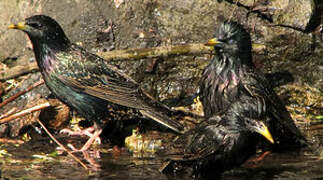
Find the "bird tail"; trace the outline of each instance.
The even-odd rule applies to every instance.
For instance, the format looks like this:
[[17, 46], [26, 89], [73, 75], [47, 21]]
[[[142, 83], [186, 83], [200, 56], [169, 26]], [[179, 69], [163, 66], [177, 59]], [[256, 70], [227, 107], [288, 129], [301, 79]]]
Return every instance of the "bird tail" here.
[[[139, 111], [143, 114], [143, 115], [148, 117], [165, 126], [177, 132], [182, 134], [184, 129], [183, 125], [176, 121], [171, 119], [170, 117], [165, 114], [168, 114], [156, 108], [152, 108], [150, 109], [143, 109]], [[169, 109], [168, 111], [170, 111]]]

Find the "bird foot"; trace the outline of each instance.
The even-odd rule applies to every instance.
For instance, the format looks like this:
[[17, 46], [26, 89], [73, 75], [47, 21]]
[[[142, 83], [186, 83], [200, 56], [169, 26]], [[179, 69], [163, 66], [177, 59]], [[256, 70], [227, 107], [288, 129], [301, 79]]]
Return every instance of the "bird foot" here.
[[89, 135], [90, 138], [88, 140], [83, 146], [81, 149], [76, 149], [73, 145], [69, 144], [67, 145], [72, 149], [72, 153], [79, 152], [84, 152], [88, 150], [95, 140], [96, 142], [98, 138], [99, 139], [100, 139], [99, 144], [101, 143], [101, 139], [99, 138], [100, 133], [101, 135], [102, 129], [98, 130], [95, 130], [93, 134]]
[[270, 151], [266, 151], [264, 152], [259, 156], [254, 159], [250, 160], [255, 163], [256, 163], [264, 160], [271, 152]]
[[91, 171], [92, 169], [96, 171], [102, 170], [101, 169], [101, 165], [94, 159], [99, 159], [101, 158], [100, 154], [101, 153], [97, 150], [89, 152], [87, 151], [83, 152], [83, 156], [86, 161], [91, 165]]
[[[75, 131], [73, 131], [69, 129], [65, 128], [60, 131], [60, 133], [69, 135], [70, 136], [87, 136], [91, 138], [94, 134], [93, 132], [95, 131], [94, 127], [90, 127], [83, 130]], [[95, 140], [95, 141], [97, 144], [101, 144], [101, 140], [100, 137], [97, 137]]]
[[266, 157], [271, 153], [270, 151], [266, 151], [264, 152], [259, 156], [251, 158], [247, 160], [246, 165], [248, 167], [253, 168], [257, 167], [259, 163], [263, 161], [265, 158]]

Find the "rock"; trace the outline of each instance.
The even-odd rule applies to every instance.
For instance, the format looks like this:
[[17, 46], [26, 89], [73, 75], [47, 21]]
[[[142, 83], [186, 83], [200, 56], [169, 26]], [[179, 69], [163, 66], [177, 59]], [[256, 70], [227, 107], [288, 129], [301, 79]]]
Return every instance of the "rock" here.
[[320, 16], [320, 10], [318, 6], [319, 2], [314, 0], [272, 0], [268, 1], [260, 0], [244, 0], [232, 1], [228, 0], [228, 2], [237, 3], [248, 9], [252, 12], [257, 13], [268, 18], [273, 24], [293, 28], [301, 31], [312, 32], [314, 27], [318, 25], [318, 19], [315, 19]]
[[313, 16], [316, 12], [316, 8], [315, 4], [313, 0], [292, 0], [288, 1], [282, 0], [274, 0], [276, 1], [271, 1], [269, 5], [268, 6], [269, 9], [273, 9], [274, 11], [273, 20], [275, 24], [277, 24], [291, 27], [299, 29], [303, 31], [307, 30], [310, 24], [310, 21]]

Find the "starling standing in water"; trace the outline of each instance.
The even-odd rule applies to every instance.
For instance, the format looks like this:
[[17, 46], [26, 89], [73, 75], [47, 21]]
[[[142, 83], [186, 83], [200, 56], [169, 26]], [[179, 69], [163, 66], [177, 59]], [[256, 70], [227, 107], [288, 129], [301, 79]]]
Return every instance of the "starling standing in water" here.
[[90, 138], [79, 151], [86, 151], [94, 141], [98, 139], [104, 125], [104, 121], [108, 118], [113, 118], [115, 114], [131, 112], [144, 115], [164, 125], [177, 132], [181, 132], [182, 128], [181, 124], [170, 119], [166, 114], [171, 112], [168, 108], [155, 101], [143, 92], [138, 83], [112, 65], [110, 65], [103, 59], [70, 42], [60, 25], [53, 19], [44, 15], [38, 15], [27, 18], [24, 22], [10, 25], [9, 28], [22, 30], [28, 35], [32, 43], [37, 62], [46, 85], [57, 98], [75, 110], [82, 116], [94, 123], [94, 134], [89, 134]]
[[223, 171], [228, 170], [241, 165], [251, 156], [255, 154], [257, 143], [259, 140], [257, 134], [260, 134], [272, 143], [274, 143], [273, 139], [268, 129], [265, 124], [257, 119], [258, 115], [256, 112], [258, 102], [252, 101], [251, 97], [244, 95], [243, 94], [239, 101], [232, 103], [227, 111], [223, 114], [214, 115], [210, 116], [204, 121], [178, 138], [172, 145], [171, 148], [167, 149], [166, 155], [169, 153], [170, 160], [163, 169], [163, 172], [176, 171], [183, 171], [187, 169], [193, 168], [193, 174], [196, 175], [209, 176], [220, 175]]
[[241, 97], [246, 96], [250, 97], [250, 101], [245, 104], [252, 103], [257, 107], [249, 109], [259, 116], [256, 119], [263, 121], [268, 127], [274, 138], [275, 142], [274, 148], [285, 149], [289, 147], [301, 147], [305, 141], [299, 130], [295, 125], [289, 113], [263, 74], [256, 69], [252, 61], [251, 46], [251, 39], [249, 33], [240, 25], [234, 22], [224, 22], [216, 31], [215, 38], [208, 41], [207, 45], [215, 47], [215, 56], [204, 70], [200, 84], [200, 98], [203, 105], [206, 118], [209, 118], [215, 114], [227, 111], [233, 102], [241, 101]]

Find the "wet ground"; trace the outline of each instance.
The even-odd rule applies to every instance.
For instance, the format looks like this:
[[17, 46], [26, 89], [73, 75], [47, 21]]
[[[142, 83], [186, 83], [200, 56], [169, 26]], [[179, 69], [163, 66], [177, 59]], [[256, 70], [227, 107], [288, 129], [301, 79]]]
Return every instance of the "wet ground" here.
[[[86, 170], [65, 153], [58, 155], [56, 149], [56, 144], [52, 143], [50, 139], [45, 136], [30, 141], [21, 145], [0, 145], [0, 159], [1, 179], [152, 179], [156, 180], [171, 179], [194, 179], [186, 174], [172, 174], [166, 175], [159, 172], [159, 169], [163, 162], [162, 157], [155, 156], [142, 158], [129, 153], [125, 148], [113, 148], [108, 144], [101, 145], [98, 149], [99, 153], [95, 153], [83, 154], [76, 154], [80, 159], [88, 165], [90, 169]], [[242, 167], [223, 173], [223, 179], [304, 179], [323, 179], [323, 162], [322, 155], [314, 154], [306, 148], [303, 152], [271, 153], [259, 162], [254, 162], [248, 161]], [[323, 142], [323, 129], [312, 131], [312, 138], [319, 142]], [[60, 140], [67, 144], [66, 139], [72, 138], [61, 138]], [[70, 142], [75, 143], [75, 141]]]

